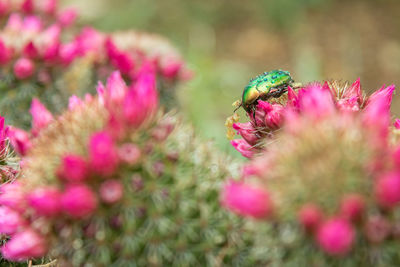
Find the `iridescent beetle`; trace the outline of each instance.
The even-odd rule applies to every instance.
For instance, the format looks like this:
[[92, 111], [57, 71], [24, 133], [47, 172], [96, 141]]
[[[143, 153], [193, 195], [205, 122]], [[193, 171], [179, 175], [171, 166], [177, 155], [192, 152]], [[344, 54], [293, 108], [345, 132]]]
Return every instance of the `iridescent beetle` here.
[[244, 88], [241, 102], [237, 105], [237, 109], [235, 111], [242, 106], [246, 112], [250, 113], [255, 110], [256, 105], [258, 100], [267, 100], [270, 98], [277, 98], [287, 91], [288, 86], [295, 88], [300, 87], [300, 84], [295, 84], [293, 80], [288, 71], [274, 70], [269, 72], [265, 72], [253, 79], [251, 79], [247, 86]]

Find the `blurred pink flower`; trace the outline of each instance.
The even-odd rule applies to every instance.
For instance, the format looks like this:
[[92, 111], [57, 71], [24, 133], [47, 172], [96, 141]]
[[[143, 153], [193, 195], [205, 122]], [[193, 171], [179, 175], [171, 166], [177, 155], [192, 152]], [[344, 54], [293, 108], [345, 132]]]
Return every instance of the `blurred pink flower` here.
[[45, 238], [33, 230], [29, 228], [15, 234], [1, 249], [4, 258], [8, 260], [14, 261], [18, 261], [22, 262], [32, 258], [39, 258], [45, 255], [47, 251], [47, 246]]
[[368, 240], [369, 241], [373, 243], [379, 243], [385, 240], [389, 235], [391, 230], [391, 226], [388, 220], [378, 214], [367, 219], [367, 221], [364, 228], [364, 232]]
[[77, 219], [85, 217], [90, 215], [96, 210], [97, 206], [97, 200], [96, 196], [92, 190], [86, 185], [82, 184], [72, 184], [67, 187], [61, 198], [61, 202], [62, 208], [66, 213], [72, 217]]
[[61, 209], [61, 192], [57, 188], [47, 187], [42, 187], [44, 188], [39, 188], [28, 194], [28, 202], [30, 206], [35, 210], [36, 214], [46, 216], [54, 216], [60, 213]]
[[377, 178], [374, 188], [375, 188], [375, 195], [379, 203], [384, 207], [391, 208], [397, 205], [400, 201], [400, 173], [389, 173]]
[[259, 139], [257, 135], [257, 131], [254, 128], [251, 121], [246, 123], [234, 123], [233, 125], [233, 129], [235, 129], [242, 137], [248, 144], [252, 145], [252, 146], [256, 144]]
[[26, 206], [26, 202], [24, 193], [21, 186], [18, 182], [11, 182], [13, 183], [8, 183], [0, 185], [0, 205], [4, 205], [10, 208], [18, 211], [22, 211], [24, 210]]
[[28, 133], [21, 129], [13, 127], [10, 127], [8, 132], [8, 136], [10, 140], [11, 144], [16, 152], [22, 156], [26, 154], [28, 150], [31, 146], [30, 138]]
[[26, 58], [34, 59], [38, 57], [39, 53], [33, 42], [32, 41], [25, 45], [25, 46], [23, 50], [23, 56], [28, 57]]
[[78, 11], [74, 8], [68, 8], [64, 10], [59, 14], [58, 15], [58, 21], [63, 27], [67, 27], [73, 24], [76, 20], [78, 16]]
[[224, 186], [222, 194], [222, 204], [227, 208], [243, 216], [248, 216], [253, 217], [259, 219], [266, 218], [271, 216], [273, 210], [269, 195], [267, 192], [253, 186], [247, 185], [241, 182], [236, 182], [231, 180]]
[[311, 204], [306, 204], [301, 207], [298, 213], [298, 220], [303, 227], [304, 227], [306, 231], [311, 232], [313, 232], [318, 229], [319, 226], [322, 221], [323, 217], [323, 213], [317, 205], [313, 204], [309, 203]]
[[340, 215], [344, 218], [354, 222], [356, 222], [361, 219], [365, 210], [365, 206], [366, 206], [364, 198], [361, 195], [357, 194], [348, 194], [350, 195], [345, 195], [342, 199], [340, 207]]
[[100, 187], [100, 198], [106, 203], [110, 204], [114, 203], [118, 201], [122, 198], [123, 194], [123, 186], [122, 184], [119, 180], [113, 179], [112, 180], [108, 180], [102, 183]]
[[15, 76], [19, 79], [24, 79], [28, 78], [32, 76], [35, 70], [34, 62], [27, 58], [19, 58], [15, 63], [13, 68]]
[[353, 228], [350, 223], [345, 220], [341, 219], [334, 218], [324, 222], [318, 230], [316, 238], [318, 243], [322, 250], [331, 255], [337, 256], [341, 256], [347, 254], [352, 248], [354, 241], [355, 237], [355, 233]]
[[81, 182], [87, 178], [88, 176], [88, 165], [86, 161], [83, 157], [76, 155], [74, 155], [70, 154], [63, 157], [62, 160], [61, 165], [57, 172], [57, 175], [62, 179], [64, 179], [69, 182]]
[[100, 132], [93, 134], [90, 140], [89, 149], [89, 164], [93, 172], [100, 174], [104, 176], [108, 176], [112, 174], [116, 170], [118, 163], [118, 156], [116, 148], [114, 142], [112, 138], [108, 133], [104, 132]]
[[255, 153], [252, 146], [247, 143], [244, 139], [234, 139], [236, 140], [232, 140], [231, 143], [236, 150], [242, 154], [242, 156], [246, 157], [247, 158], [252, 158]]
[[4, 206], [0, 206], [0, 234], [4, 234], [11, 235], [15, 233], [20, 229], [25, 226], [26, 222], [20, 214], [14, 210], [8, 207]]
[[40, 132], [41, 129], [46, 128], [49, 123], [53, 120], [53, 116], [40, 101], [36, 98], [34, 98], [31, 105], [30, 112], [32, 116], [32, 132], [35, 136], [36, 135]]
[[9, 63], [12, 57], [13, 51], [12, 53], [12, 49], [8, 48], [3, 41], [3, 40], [0, 39], [0, 63], [1, 65], [5, 65], [5, 64]]
[[132, 143], [122, 144], [118, 149], [118, 153], [119, 159], [123, 162], [131, 165], [137, 163], [141, 156], [141, 152], [139, 147], [136, 145]]
[[395, 120], [394, 124], [393, 124], [396, 129], [400, 129], [400, 119], [395, 119]]

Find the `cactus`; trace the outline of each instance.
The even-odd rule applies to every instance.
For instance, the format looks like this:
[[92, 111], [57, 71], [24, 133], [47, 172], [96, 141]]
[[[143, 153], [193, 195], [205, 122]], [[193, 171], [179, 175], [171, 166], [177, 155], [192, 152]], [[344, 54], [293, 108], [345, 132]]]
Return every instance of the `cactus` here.
[[398, 232], [398, 207], [400, 203], [400, 174], [398, 170], [398, 148], [391, 143], [390, 106], [394, 86], [380, 89], [368, 98], [363, 97], [359, 88], [346, 97], [346, 87], [337, 83], [331, 83], [329, 87], [316, 84], [310, 85], [296, 94], [290, 93], [288, 103], [283, 109], [280, 130], [270, 137], [264, 150], [258, 154], [243, 168], [242, 180], [228, 182], [223, 191], [223, 205], [232, 211], [246, 217], [252, 217], [258, 219], [253, 228], [258, 229], [256, 250], [270, 259], [270, 266], [396, 266], [400, 263], [397, 252], [400, 247]]
[[[59, 266], [80, 266], [84, 265], [103, 266], [241, 266], [251, 265], [251, 240], [241, 219], [219, 207], [219, 194], [222, 178], [235, 172], [235, 163], [214, 150], [212, 144], [199, 141], [192, 128], [182, 124], [176, 116], [157, 112], [157, 95], [154, 72], [148, 71], [141, 74], [129, 90], [118, 73], [114, 73], [106, 86], [99, 85], [100, 96], [79, 101], [74, 98], [74, 104], [57, 118], [49, 117], [43, 107], [34, 109], [33, 116], [36, 135], [30, 140], [31, 144], [23, 158], [24, 163], [22, 173], [14, 189], [24, 196], [15, 206], [24, 207], [18, 210], [25, 221], [17, 231], [10, 233], [11, 239], [1, 248], [4, 258], [16, 261], [24, 261], [31, 258], [57, 259]], [[23, 243], [29, 238], [29, 246]]]

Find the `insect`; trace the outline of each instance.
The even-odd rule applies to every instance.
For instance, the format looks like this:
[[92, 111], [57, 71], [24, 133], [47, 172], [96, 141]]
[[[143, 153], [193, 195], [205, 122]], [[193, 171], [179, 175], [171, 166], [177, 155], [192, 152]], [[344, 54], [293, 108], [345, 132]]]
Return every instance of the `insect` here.
[[273, 71], [265, 72], [253, 79], [251, 79], [247, 86], [244, 88], [241, 102], [237, 106], [236, 110], [242, 106], [246, 112], [250, 113], [255, 110], [256, 105], [258, 100], [266, 100], [270, 98], [277, 98], [287, 91], [288, 86], [299, 87], [299, 85], [294, 83], [294, 82], [288, 71], [278, 70], [271, 70]]

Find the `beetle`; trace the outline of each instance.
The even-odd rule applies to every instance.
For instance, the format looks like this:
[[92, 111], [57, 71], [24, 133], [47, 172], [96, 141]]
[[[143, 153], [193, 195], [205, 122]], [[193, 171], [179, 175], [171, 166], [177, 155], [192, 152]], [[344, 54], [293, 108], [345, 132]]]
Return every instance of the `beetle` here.
[[251, 79], [247, 86], [243, 89], [242, 99], [236, 110], [242, 106], [247, 113], [254, 111], [258, 100], [267, 100], [270, 98], [278, 98], [287, 91], [288, 86], [292, 86], [294, 82], [289, 72], [281, 70], [271, 70], [273, 71], [265, 72], [253, 79]]

